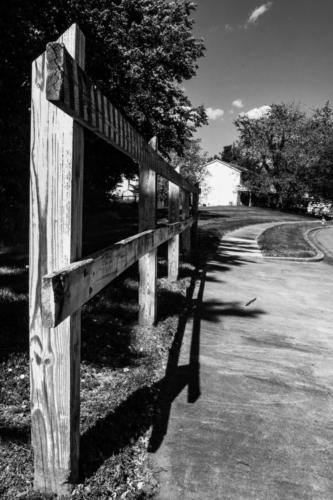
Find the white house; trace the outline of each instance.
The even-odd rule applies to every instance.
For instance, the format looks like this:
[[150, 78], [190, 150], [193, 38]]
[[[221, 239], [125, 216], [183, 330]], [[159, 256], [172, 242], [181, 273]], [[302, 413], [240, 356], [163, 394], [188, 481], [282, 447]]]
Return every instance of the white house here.
[[208, 206], [216, 206], [220, 205], [224, 206], [229, 205], [240, 205], [241, 178], [241, 174], [242, 170], [237, 166], [218, 159], [215, 159], [206, 164], [207, 175], [205, 179], [205, 185], [200, 198], [200, 204]]
[[[116, 188], [111, 192], [112, 198], [118, 201], [130, 203], [139, 201], [139, 178], [136, 174], [132, 179], [128, 179], [122, 174], [121, 182], [117, 184]], [[158, 176], [157, 183], [157, 208], [164, 208], [168, 206], [168, 183], [166, 179], [161, 176]]]
[[139, 180], [137, 176], [133, 179], [128, 179], [122, 174], [121, 182], [117, 184], [116, 188], [112, 192], [112, 196], [116, 199], [120, 201], [129, 202], [133, 202], [138, 201], [138, 188]]

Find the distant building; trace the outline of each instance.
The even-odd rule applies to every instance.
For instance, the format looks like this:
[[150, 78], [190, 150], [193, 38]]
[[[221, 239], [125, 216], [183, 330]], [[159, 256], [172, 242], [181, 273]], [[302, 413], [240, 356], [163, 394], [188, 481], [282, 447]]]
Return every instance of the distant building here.
[[[132, 179], [127, 179], [123, 174], [120, 182], [118, 183], [116, 187], [111, 194], [113, 199], [120, 202], [125, 202], [130, 203], [139, 201], [139, 178], [136, 174]], [[168, 181], [164, 178], [162, 176], [158, 176], [157, 181], [157, 208], [163, 208], [168, 207]]]
[[200, 198], [200, 204], [208, 206], [225, 206], [230, 205], [232, 206], [241, 205], [240, 194], [244, 189], [241, 182], [241, 177], [242, 169], [237, 166], [218, 159], [215, 159], [206, 164], [207, 174], [205, 181], [205, 187]]
[[128, 179], [124, 176], [122, 176], [121, 182], [117, 184], [117, 186], [112, 193], [113, 198], [117, 200], [130, 203], [138, 201], [138, 188], [139, 180], [137, 176], [133, 179]]

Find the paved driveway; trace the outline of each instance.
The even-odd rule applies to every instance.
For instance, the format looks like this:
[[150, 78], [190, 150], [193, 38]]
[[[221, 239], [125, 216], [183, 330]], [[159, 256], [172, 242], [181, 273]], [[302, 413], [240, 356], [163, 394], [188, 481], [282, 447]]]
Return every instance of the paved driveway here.
[[[333, 275], [330, 261], [303, 263], [267, 261], [259, 256], [251, 235], [237, 232], [233, 241], [222, 241], [219, 251], [214, 260], [209, 263], [206, 275], [197, 289], [198, 299], [192, 320], [187, 324], [179, 362], [169, 375], [169, 388], [166, 393], [175, 395], [173, 404], [161, 418], [168, 423], [167, 433], [160, 447], [152, 456], [159, 471], [162, 486], [159, 498], [163, 500], [184, 499], [212, 500], [216, 499], [333, 499]], [[179, 393], [174, 386], [184, 387], [184, 377], [189, 385]]]

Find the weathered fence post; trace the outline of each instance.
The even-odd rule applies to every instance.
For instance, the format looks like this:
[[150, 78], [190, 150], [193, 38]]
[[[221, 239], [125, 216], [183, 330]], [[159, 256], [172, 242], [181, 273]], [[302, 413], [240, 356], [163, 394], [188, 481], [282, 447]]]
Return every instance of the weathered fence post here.
[[[191, 237], [190, 228], [186, 228], [183, 232], [181, 236], [182, 248], [183, 253], [185, 257], [189, 257], [191, 252]], [[182, 190], [182, 219], [185, 220], [189, 217], [190, 211], [190, 198], [189, 200], [190, 194], [186, 190]]]
[[[157, 303], [156, 296], [157, 266], [157, 249], [154, 249], [139, 260], [139, 273], [140, 277], [139, 288], [139, 325], [153, 325], [156, 320]], [[144, 162], [140, 164], [139, 181], [139, 232], [156, 228], [156, 173], [153, 169], [149, 168], [149, 164]], [[149, 142], [152, 148], [157, 150], [157, 138], [155, 137]]]
[[[79, 442], [80, 374], [80, 312], [75, 313], [55, 328], [47, 328], [42, 325], [41, 308], [41, 298], [42, 276], [63, 267], [81, 256], [82, 227], [83, 129], [69, 116], [46, 99], [46, 57], [45, 53], [33, 62], [32, 69], [31, 142], [30, 217], [30, 339], [32, 445], [34, 452], [34, 489], [44, 493], [68, 494], [78, 477]], [[85, 62], [85, 44], [84, 37], [77, 25], [73, 25], [59, 39], [66, 47], [71, 56], [83, 67]]]
[[[179, 235], [177, 235], [168, 241], [168, 277], [171, 281], [175, 281], [178, 279], [179, 265]], [[177, 222], [179, 219], [179, 212], [180, 190], [179, 186], [169, 181], [169, 223]], [[176, 169], [179, 171], [179, 168]]]

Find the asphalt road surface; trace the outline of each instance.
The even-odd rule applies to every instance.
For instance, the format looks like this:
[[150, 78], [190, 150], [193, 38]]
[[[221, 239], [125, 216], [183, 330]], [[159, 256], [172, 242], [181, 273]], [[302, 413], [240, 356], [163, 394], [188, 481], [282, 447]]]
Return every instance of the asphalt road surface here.
[[264, 259], [258, 253], [253, 226], [229, 233], [222, 241], [216, 254], [207, 267], [195, 289], [192, 314], [185, 326], [180, 322], [177, 335], [183, 339], [176, 361], [168, 364], [163, 395], [162, 411], [154, 425], [152, 454], [161, 484], [158, 500], [333, 500], [333, 333], [332, 329], [333, 317], [332, 301], [333, 287], [333, 228], [328, 224], [315, 233], [315, 240], [326, 254], [325, 260], [317, 262], [295, 262]]

